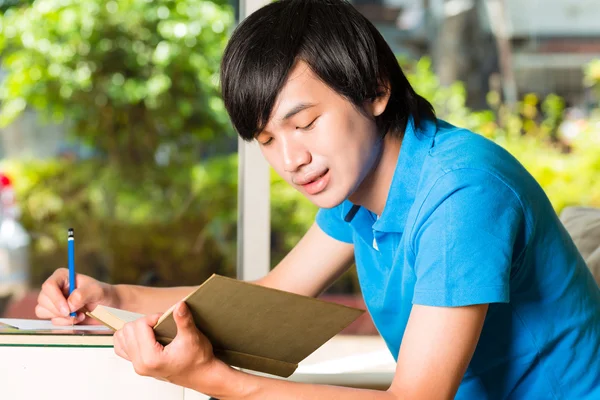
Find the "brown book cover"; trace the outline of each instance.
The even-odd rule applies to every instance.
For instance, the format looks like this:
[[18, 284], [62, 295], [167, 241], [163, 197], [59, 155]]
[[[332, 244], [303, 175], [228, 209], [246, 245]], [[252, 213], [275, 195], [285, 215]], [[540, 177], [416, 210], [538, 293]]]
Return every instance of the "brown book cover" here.
[[[346, 327], [362, 314], [363, 310], [332, 303], [214, 274], [183, 300], [188, 305], [198, 329], [205, 334], [212, 343], [216, 357], [233, 366], [288, 378], [294, 372], [301, 361]], [[130, 318], [122, 311], [100, 306], [88, 314], [116, 330], [129, 320], [139, 318], [140, 314], [131, 313]], [[176, 327], [171, 308], [159, 320], [154, 329], [158, 341], [166, 345], [176, 336]], [[106, 317], [107, 312], [114, 317]]]

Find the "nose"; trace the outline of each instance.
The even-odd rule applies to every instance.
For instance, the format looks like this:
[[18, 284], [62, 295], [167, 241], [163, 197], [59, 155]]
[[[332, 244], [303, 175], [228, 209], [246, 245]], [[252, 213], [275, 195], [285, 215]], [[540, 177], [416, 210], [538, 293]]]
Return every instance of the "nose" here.
[[311, 155], [307, 148], [302, 144], [292, 138], [282, 139], [282, 148], [283, 154], [284, 168], [286, 172], [295, 172], [301, 167], [311, 162]]

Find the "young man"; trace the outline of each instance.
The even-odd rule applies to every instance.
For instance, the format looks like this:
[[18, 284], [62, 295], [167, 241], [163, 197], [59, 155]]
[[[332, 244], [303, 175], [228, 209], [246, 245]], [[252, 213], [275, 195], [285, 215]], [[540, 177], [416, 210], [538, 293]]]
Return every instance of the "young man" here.
[[[213, 356], [211, 344], [195, 327], [183, 303], [176, 307], [177, 338], [165, 348], [156, 342], [151, 329], [158, 317], [154, 315], [127, 325], [115, 334], [115, 353], [131, 361], [138, 373], [166, 380], [223, 399], [505, 399], [600, 399], [600, 291], [539, 185], [512, 156], [485, 138], [436, 119], [431, 106], [412, 90], [391, 51], [375, 28], [350, 5], [339, 0], [285, 0], [268, 5], [246, 19], [232, 36], [222, 61], [223, 98], [234, 125], [242, 138], [258, 141], [266, 159], [282, 177], [320, 207], [316, 222], [286, 258], [258, 284], [315, 297], [333, 282], [355, 257], [362, 291], [370, 314], [398, 364], [394, 380], [388, 391], [375, 391], [296, 383], [251, 375], [228, 367]], [[66, 271], [62, 268], [44, 283], [37, 310], [38, 316], [69, 324], [68, 311], [94, 307], [100, 303], [146, 313], [161, 312], [190, 292], [190, 288], [158, 289], [100, 283], [87, 276], [78, 276], [78, 289], [66, 300]]]

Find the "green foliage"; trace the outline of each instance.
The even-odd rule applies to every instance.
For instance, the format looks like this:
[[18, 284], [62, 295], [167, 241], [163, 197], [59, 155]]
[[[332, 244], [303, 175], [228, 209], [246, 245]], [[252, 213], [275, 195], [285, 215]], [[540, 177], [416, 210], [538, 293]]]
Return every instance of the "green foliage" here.
[[5, 125], [12, 122], [28, 105], [54, 121], [66, 120], [77, 138], [95, 147], [111, 161], [127, 166], [132, 165], [138, 170], [154, 163], [157, 152], [168, 154], [170, 162], [188, 162], [197, 158], [205, 143], [230, 131], [225, 111], [217, 89], [219, 60], [234, 18], [229, 7], [203, 0], [122, 0], [118, 1], [90, 0], [36, 0], [31, 7], [11, 9], [0, 19], [0, 56], [7, 74], [0, 88], [0, 99], [4, 103], [0, 112], [0, 124]]
[[[223, 159], [211, 164], [158, 170], [152, 178], [136, 182], [120, 179], [120, 170], [112, 166], [105, 166], [96, 160], [75, 163], [67, 160], [39, 161], [4, 161], [0, 167], [14, 179], [22, 213], [22, 223], [32, 235], [33, 282], [38, 285], [54, 269], [66, 263], [66, 227], [76, 228], [78, 268], [83, 272], [115, 282], [137, 282], [147, 273], [155, 273], [161, 285], [197, 282], [213, 273], [232, 274], [235, 257], [230, 257], [231, 247], [235, 250], [235, 208], [235, 173], [229, 159]], [[233, 186], [227, 186], [228, 181], [234, 182]]]
[[0, 13], [3, 13], [12, 8], [26, 6], [31, 4], [34, 0], [0, 0]]
[[477, 131], [482, 128], [489, 130], [495, 117], [493, 111], [476, 111], [469, 110], [466, 106], [466, 91], [463, 83], [458, 81], [447, 87], [441, 85], [439, 80], [432, 70], [431, 59], [424, 57], [416, 62], [401, 61], [402, 67], [408, 79], [418, 94], [427, 99], [433, 106], [438, 117], [445, 118], [458, 126]]

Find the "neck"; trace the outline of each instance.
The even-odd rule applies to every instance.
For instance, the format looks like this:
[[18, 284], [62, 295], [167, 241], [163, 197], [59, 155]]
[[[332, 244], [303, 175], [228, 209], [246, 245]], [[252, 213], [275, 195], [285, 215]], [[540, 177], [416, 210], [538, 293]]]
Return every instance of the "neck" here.
[[357, 190], [350, 196], [349, 200], [354, 204], [364, 207], [378, 215], [382, 213], [388, 196], [399, 155], [402, 140], [387, 134], [383, 140], [381, 153], [373, 168], [365, 178]]

